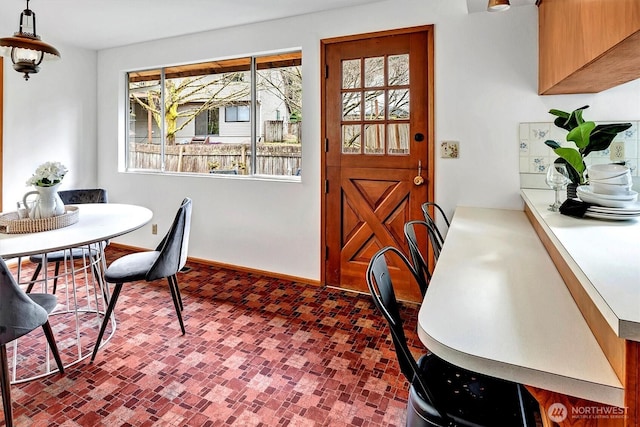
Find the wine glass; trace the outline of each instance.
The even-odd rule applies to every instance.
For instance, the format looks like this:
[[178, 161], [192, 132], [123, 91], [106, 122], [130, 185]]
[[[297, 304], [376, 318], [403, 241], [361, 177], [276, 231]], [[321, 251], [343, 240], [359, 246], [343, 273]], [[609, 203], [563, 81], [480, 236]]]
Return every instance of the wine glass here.
[[560, 191], [565, 189], [570, 182], [569, 175], [566, 164], [556, 163], [552, 163], [548, 168], [545, 181], [548, 186], [555, 191], [555, 202], [548, 207], [549, 211], [558, 212], [561, 204], [560, 199]]

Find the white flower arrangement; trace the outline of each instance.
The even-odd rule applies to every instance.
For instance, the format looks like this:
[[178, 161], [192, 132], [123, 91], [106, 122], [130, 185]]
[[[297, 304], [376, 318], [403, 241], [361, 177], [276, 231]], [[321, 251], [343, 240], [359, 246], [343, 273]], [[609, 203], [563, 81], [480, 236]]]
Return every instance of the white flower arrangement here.
[[46, 162], [38, 167], [32, 177], [25, 183], [29, 186], [49, 187], [57, 184], [61, 182], [68, 170], [66, 167], [59, 162]]

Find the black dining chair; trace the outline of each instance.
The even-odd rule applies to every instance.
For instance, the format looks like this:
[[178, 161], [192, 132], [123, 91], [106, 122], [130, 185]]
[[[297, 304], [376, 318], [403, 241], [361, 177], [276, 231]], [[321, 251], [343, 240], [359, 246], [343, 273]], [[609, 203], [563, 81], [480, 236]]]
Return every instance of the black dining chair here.
[[166, 278], [169, 286], [182, 334], [186, 333], [182, 317], [183, 304], [177, 279], [177, 273], [185, 266], [187, 255], [191, 220], [192, 202], [191, 198], [185, 198], [182, 203], [168, 232], [161, 241], [155, 250], [134, 253], [125, 255], [112, 262], [105, 271], [104, 277], [106, 282], [115, 284], [99, 333], [91, 359], [92, 363], [97, 354], [106, 328], [124, 283], [143, 280], [150, 281]]
[[418, 282], [422, 297], [424, 297], [429, 284], [431, 280], [431, 272], [428, 266], [425, 255], [420, 249], [418, 238], [419, 229], [423, 229], [430, 238], [429, 232], [430, 224], [425, 221], [419, 220], [412, 220], [404, 224], [404, 233], [407, 243], [412, 264], [417, 274]]
[[[433, 202], [425, 202], [420, 206], [423, 212], [424, 220], [431, 225], [434, 230], [435, 235], [434, 237], [435, 241], [432, 241], [433, 247], [437, 246], [441, 249], [444, 243], [444, 238], [445, 234], [441, 230], [436, 224], [436, 216], [439, 212], [443, 220], [446, 225], [447, 231], [450, 226], [450, 222], [446, 215], [444, 211], [437, 203]], [[434, 215], [431, 214], [430, 210], [431, 206], [434, 210]]]
[[4, 260], [0, 256], [0, 345], [1, 385], [5, 423], [7, 427], [13, 426], [13, 419], [10, 384], [10, 377], [6, 345], [15, 340], [42, 326], [45, 335], [54, 357], [60, 373], [64, 373], [64, 367], [61, 360], [53, 333], [49, 323], [48, 316], [55, 308], [57, 304], [57, 298], [50, 294], [26, 294], [19, 286], [13, 277]]
[[407, 343], [404, 326], [390, 276], [386, 258], [388, 254], [399, 258], [404, 265], [414, 276], [418, 276], [408, 259], [395, 247], [385, 247], [377, 252], [371, 259], [366, 274], [366, 280], [375, 305], [387, 321], [400, 368], [410, 385], [406, 425], [411, 427], [456, 426], [492, 427], [497, 426], [534, 426], [537, 403], [522, 385], [470, 371], [456, 366], [438, 357], [432, 353], [426, 353], [416, 361]]
[[[25, 292], [30, 293], [41, 271], [43, 266], [49, 262], [55, 263], [54, 269], [53, 286], [52, 293], [56, 294], [59, 273], [61, 264], [67, 260], [76, 260], [88, 257], [94, 259], [99, 253], [95, 250], [90, 250], [83, 247], [51, 252], [44, 254], [36, 254], [29, 257], [30, 262], [37, 264], [28, 286]], [[78, 189], [59, 191], [59, 195], [65, 205], [93, 203], [108, 203], [108, 195], [106, 189]]]
[[[439, 205], [434, 202], [426, 202], [421, 205], [425, 221], [429, 226], [429, 237], [434, 253], [434, 259], [437, 260], [444, 244], [444, 235], [436, 224], [435, 219], [435, 214], [440, 213], [448, 229], [450, 226], [450, 222], [443, 210]], [[434, 207], [434, 216], [431, 215], [430, 211], [430, 207]]]

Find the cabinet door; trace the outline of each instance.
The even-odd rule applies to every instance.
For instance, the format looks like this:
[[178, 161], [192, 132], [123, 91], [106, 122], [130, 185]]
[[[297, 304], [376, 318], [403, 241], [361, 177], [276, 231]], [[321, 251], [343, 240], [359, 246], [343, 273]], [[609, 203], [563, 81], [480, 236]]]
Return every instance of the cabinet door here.
[[640, 0], [540, 0], [539, 5], [539, 94], [596, 93], [640, 77]]

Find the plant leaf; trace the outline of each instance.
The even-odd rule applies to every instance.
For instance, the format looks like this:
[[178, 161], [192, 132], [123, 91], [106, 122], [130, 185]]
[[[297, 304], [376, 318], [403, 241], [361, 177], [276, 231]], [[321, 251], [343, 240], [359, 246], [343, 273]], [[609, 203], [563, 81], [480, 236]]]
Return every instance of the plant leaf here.
[[582, 123], [570, 131], [566, 138], [567, 138], [567, 141], [573, 141], [577, 147], [581, 149], [589, 146], [590, 142], [590, 136], [592, 132], [596, 126], [594, 122], [589, 121]]
[[567, 164], [573, 168], [576, 173], [578, 177], [578, 182], [573, 182], [580, 184], [584, 183], [584, 172], [586, 168], [580, 153], [574, 149], [566, 147], [560, 147], [553, 150], [559, 156], [565, 160]]
[[553, 109], [548, 112], [558, 117], [554, 120], [554, 124], [558, 127], [570, 131], [581, 123], [583, 122], [582, 115], [583, 110], [590, 107], [587, 105], [577, 109], [570, 113], [565, 112], [560, 110]]
[[590, 140], [590, 144], [585, 149], [583, 153], [584, 157], [593, 151], [599, 151], [607, 149], [616, 136], [621, 132], [625, 131], [631, 127], [631, 123], [620, 123], [616, 124], [598, 124], [591, 133]]
[[567, 172], [572, 183], [580, 184], [580, 176], [576, 170], [563, 158], [559, 157], [554, 162], [554, 164], [563, 164], [567, 166]]
[[549, 109], [549, 113], [558, 117], [567, 119], [570, 115], [570, 113], [560, 110], [555, 109], [551, 109], [550, 111]]
[[546, 140], [544, 143], [549, 147], [553, 149], [559, 148], [561, 147], [556, 141], [550, 140]]

